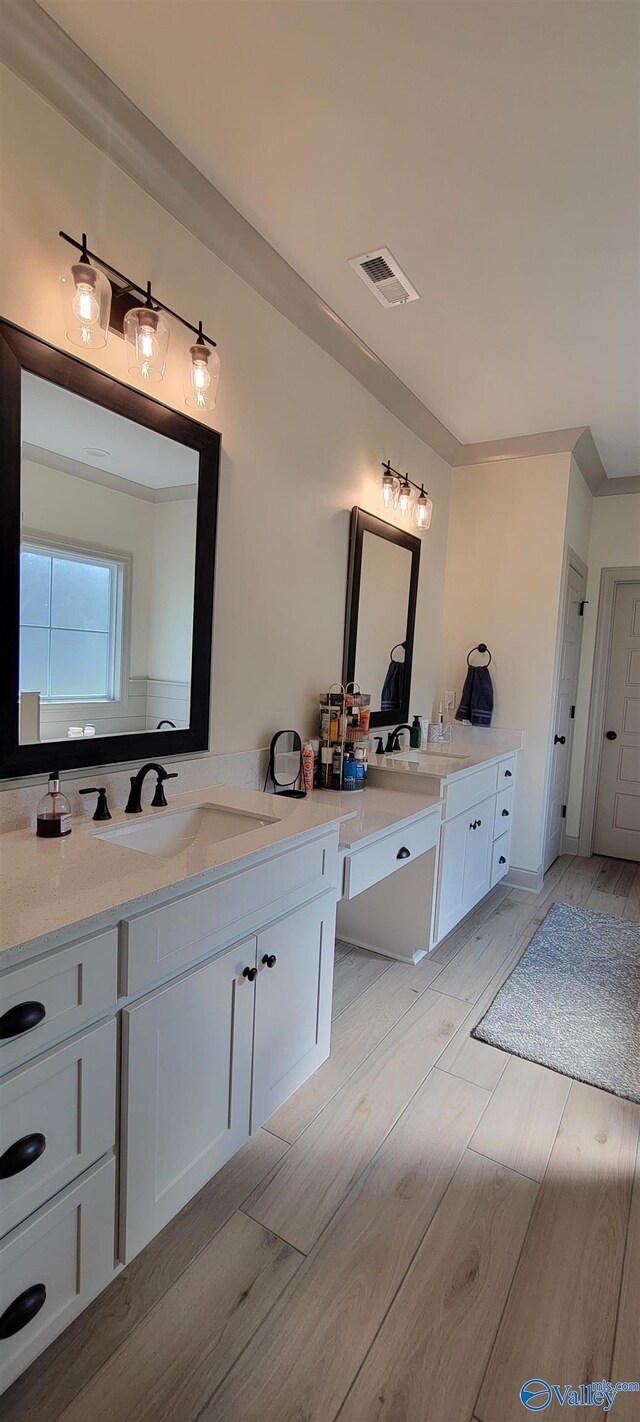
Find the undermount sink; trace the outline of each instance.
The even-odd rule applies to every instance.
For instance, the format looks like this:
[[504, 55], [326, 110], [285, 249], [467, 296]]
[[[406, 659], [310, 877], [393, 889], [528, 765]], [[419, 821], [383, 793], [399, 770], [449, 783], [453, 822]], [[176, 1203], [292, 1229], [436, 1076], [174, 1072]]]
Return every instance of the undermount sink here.
[[424, 750], [406, 749], [385, 757], [385, 766], [402, 763], [403, 768], [412, 769], [418, 772], [437, 775], [443, 778], [464, 768], [469, 762], [469, 757], [457, 755], [439, 750]]
[[195, 845], [202, 846], [223, 841], [276, 822], [275, 818], [208, 804], [202, 804], [147, 818], [142, 822], [102, 832], [95, 838], [151, 855], [169, 857], [182, 853]]

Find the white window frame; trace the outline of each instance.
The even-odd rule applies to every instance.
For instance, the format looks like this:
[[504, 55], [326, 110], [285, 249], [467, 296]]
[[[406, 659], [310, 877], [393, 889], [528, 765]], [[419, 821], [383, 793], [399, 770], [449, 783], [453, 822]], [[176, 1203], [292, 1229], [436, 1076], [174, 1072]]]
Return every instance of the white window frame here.
[[52, 557], [111, 566], [115, 572], [112, 587], [109, 634], [109, 682], [107, 695], [84, 696], [76, 698], [41, 695], [41, 706], [57, 709], [61, 713], [83, 707], [107, 707], [112, 711], [126, 708], [128, 679], [132, 573], [132, 558], [130, 554], [48, 533], [23, 530], [19, 552], [31, 551]]

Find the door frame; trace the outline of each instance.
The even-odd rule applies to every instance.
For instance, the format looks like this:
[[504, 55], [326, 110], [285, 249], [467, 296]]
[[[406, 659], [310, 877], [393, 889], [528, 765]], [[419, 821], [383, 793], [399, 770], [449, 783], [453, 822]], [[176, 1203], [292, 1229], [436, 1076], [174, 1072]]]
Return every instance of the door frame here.
[[591, 857], [592, 853], [602, 753], [606, 704], [608, 692], [609, 670], [615, 599], [618, 586], [633, 582], [640, 582], [640, 565], [604, 568], [601, 573], [589, 710], [579, 835], [579, 856]]
[[[551, 809], [552, 761], [551, 730], [556, 718], [561, 667], [562, 637], [568, 595], [569, 575], [571, 568], [582, 578], [586, 594], [588, 583], [588, 566], [570, 545], [566, 545], [562, 571], [560, 605], [558, 611], [555, 658], [549, 727], [549, 741], [545, 775], [545, 787], [544, 810], [542, 822], [542, 837], [539, 850], [540, 860], [540, 886], [545, 872], [544, 865], [548, 835]], [[571, 721], [571, 743], [569, 748], [567, 792], [570, 784], [571, 768], [574, 741], [575, 721]], [[580, 661], [582, 653], [582, 635], [578, 660], [576, 688], [576, 701], [579, 682]], [[566, 852], [566, 821], [560, 847], [560, 853]]]

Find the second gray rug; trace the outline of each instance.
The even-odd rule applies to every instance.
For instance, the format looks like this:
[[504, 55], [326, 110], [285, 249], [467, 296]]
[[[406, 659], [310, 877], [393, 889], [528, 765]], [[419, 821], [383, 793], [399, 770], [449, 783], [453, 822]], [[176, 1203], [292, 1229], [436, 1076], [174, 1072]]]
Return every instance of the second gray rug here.
[[640, 1102], [640, 924], [571, 905], [557, 903], [550, 910], [521, 959], [472, 1034], [477, 1039], [633, 1101]]

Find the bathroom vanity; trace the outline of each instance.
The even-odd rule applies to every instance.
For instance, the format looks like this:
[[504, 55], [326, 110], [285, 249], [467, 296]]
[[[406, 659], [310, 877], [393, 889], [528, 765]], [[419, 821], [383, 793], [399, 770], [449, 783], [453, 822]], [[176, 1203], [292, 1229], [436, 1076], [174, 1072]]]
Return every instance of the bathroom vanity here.
[[[131, 826], [120, 812], [106, 831], [89, 821], [76, 823], [68, 841], [37, 841], [30, 829], [3, 837], [4, 907], [0, 986], [0, 1332], [1, 1386], [6, 1387], [224, 1164], [329, 1054], [340, 807], [282, 800], [246, 791], [221, 790], [177, 796], [168, 811], [148, 812]], [[190, 822], [191, 843], [167, 853], [172, 820], [199, 807], [206, 823]], [[135, 841], [162, 828], [161, 851], [135, 848]], [[206, 821], [207, 808], [221, 814], [223, 840]]]

